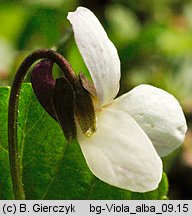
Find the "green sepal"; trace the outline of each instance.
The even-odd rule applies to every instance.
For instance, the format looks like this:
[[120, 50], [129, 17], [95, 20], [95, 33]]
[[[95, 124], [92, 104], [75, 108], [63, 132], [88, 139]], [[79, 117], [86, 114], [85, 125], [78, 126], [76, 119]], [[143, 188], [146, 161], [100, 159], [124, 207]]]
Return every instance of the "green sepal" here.
[[96, 119], [95, 112], [92, 99], [91, 96], [88, 91], [83, 88], [80, 82], [76, 82], [74, 86], [75, 98], [75, 112], [77, 119], [78, 122], [83, 133], [87, 136], [91, 136], [96, 130]]

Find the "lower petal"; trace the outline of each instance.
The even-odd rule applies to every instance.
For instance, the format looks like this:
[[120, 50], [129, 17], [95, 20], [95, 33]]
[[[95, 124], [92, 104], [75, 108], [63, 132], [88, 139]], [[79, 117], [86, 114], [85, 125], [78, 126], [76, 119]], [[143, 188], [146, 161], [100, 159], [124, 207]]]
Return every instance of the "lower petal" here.
[[98, 127], [96, 132], [89, 138], [82, 134], [80, 130], [78, 130], [77, 137], [88, 166], [95, 176], [107, 183], [120, 188], [138, 192], [145, 192], [153, 190], [157, 188], [162, 176], [162, 163], [151, 142], [143, 131], [134, 120], [126, 112], [117, 110], [105, 109], [98, 113]]
[[116, 99], [110, 108], [113, 108], [122, 110], [126, 112], [136, 120], [136, 121], [145, 132], [151, 140], [157, 151], [160, 156], [166, 156], [174, 150], [181, 145], [184, 139], [187, 128], [186, 121], [181, 107], [177, 100], [173, 96], [167, 92], [161, 89], [148, 85], [140, 85], [129, 92]]

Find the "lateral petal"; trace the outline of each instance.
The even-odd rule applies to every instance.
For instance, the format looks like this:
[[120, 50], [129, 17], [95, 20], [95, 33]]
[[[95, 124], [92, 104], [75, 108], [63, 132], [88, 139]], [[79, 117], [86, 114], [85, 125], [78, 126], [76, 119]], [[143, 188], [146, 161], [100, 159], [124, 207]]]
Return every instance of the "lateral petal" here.
[[149, 85], [139, 85], [129, 92], [116, 99], [110, 108], [120, 109], [126, 112], [133, 117], [140, 126], [145, 132], [151, 140], [157, 151], [160, 156], [166, 156], [174, 150], [181, 145], [184, 139], [187, 128], [186, 122], [184, 114], [180, 105], [174, 96], [163, 90]]
[[117, 95], [119, 89], [120, 69], [120, 62], [117, 51], [115, 47], [108, 37], [105, 31], [96, 17], [91, 11], [86, 8], [82, 7], [78, 7], [76, 11], [68, 13], [68, 20], [72, 23], [75, 39], [78, 47], [87, 67], [92, 77], [98, 95], [100, 99], [101, 104], [111, 100]]
[[162, 176], [162, 163], [151, 142], [144, 132], [138, 125], [133, 118], [130, 117], [126, 112], [117, 110], [105, 109], [98, 113], [98, 127], [96, 132], [89, 138], [82, 134], [80, 130], [78, 130], [77, 137], [88, 166], [95, 176], [107, 183], [120, 188], [138, 192], [145, 192], [153, 190], [157, 188]]

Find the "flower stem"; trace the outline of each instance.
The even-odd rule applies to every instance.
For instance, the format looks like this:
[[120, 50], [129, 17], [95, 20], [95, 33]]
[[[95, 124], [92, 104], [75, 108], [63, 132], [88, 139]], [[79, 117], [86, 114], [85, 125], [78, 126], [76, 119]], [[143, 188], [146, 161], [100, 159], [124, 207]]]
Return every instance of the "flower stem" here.
[[46, 49], [41, 49], [31, 53], [31, 54], [27, 56], [18, 69], [13, 82], [12, 86], [9, 100], [8, 117], [8, 134], [9, 154], [11, 174], [15, 199], [21, 199], [19, 200], [25, 199], [25, 195], [22, 181], [21, 168], [21, 163], [18, 148], [17, 128], [18, 116], [18, 108], [19, 98], [21, 86], [27, 72], [31, 66], [34, 62], [40, 59], [47, 58], [51, 60], [57, 64], [61, 68], [64, 73], [64, 75], [68, 80], [72, 84], [79, 82], [69, 63], [67, 62], [65, 58], [58, 53], [54, 51]]

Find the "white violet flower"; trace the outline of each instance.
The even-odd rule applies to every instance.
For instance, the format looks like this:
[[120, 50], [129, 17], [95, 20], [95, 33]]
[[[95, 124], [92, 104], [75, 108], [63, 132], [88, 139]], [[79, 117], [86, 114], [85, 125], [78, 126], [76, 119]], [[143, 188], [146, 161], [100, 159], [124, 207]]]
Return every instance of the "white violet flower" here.
[[186, 121], [181, 107], [178, 102], [172, 95], [161, 89], [148, 85], [141, 85], [116, 99], [114, 99], [117, 94], [119, 89], [120, 71], [120, 62], [116, 48], [109, 39], [106, 33], [98, 20], [92, 12], [86, 8], [79, 6], [75, 12], [70, 12], [67, 17], [72, 25], [76, 42], [81, 54], [93, 80], [99, 99], [99, 105], [95, 106], [95, 111], [97, 119], [97, 131], [89, 137], [86, 136], [78, 129], [77, 138], [81, 147], [83, 154], [90, 169], [96, 177], [107, 183], [120, 188], [138, 192], [145, 192], [153, 190], [157, 188], [162, 176], [162, 162], [159, 156], [164, 156], [170, 153], [179, 146], [183, 142], [187, 128]]

